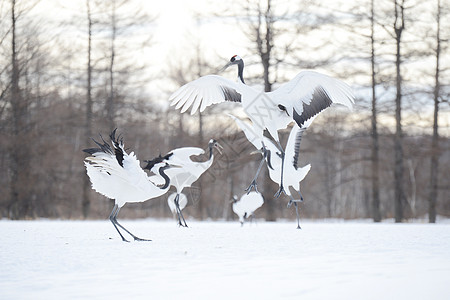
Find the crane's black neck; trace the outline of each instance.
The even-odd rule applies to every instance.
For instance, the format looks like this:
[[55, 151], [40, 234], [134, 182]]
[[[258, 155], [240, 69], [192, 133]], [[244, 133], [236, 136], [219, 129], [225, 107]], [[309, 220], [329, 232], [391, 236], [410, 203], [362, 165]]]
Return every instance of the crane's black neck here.
[[170, 178], [166, 175], [164, 171], [169, 168], [168, 164], [167, 166], [161, 167], [159, 170], [159, 174], [164, 178], [165, 182], [165, 183], [161, 188], [161, 189], [165, 189], [169, 187], [170, 183]]
[[209, 143], [209, 160], [211, 160], [213, 156], [213, 143]]
[[238, 63], [238, 76], [242, 83], [245, 84], [245, 82], [243, 76], [244, 63], [243, 60], [240, 60]]

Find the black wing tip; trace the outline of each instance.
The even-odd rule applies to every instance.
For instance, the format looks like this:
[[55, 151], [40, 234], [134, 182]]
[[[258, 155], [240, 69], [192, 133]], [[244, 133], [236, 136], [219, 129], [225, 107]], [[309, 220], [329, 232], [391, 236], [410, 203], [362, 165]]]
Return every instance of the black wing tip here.
[[[303, 135], [304, 132], [307, 128], [300, 127], [299, 132], [298, 131], [295, 142], [294, 157], [294, 161], [293, 165], [296, 170], [298, 169], [298, 162], [300, 154], [300, 148], [301, 142]], [[293, 128], [292, 130], [294, 130]]]
[[83, 149], [82, 151], [89, 154], [89, 155], [93, 155], [93, 154], [98, 152], [102, 152], [102, 149], [98, 148], [86, 148], [88, 149]]
[[223, 93], [224, 97], [226, 101], [237, 102], [241, 102], [241, 96], [235, 89], [225, 86], [220, 86]]
[[161, 162], [165, 159], [160, 155], [150, 160], [145, 160], [144, 162], [148, 163], [147, 164], [143, 169], [151, 170], [156, 164]]
[[93, 138], [91, 138], [92, 140], [99, 148], [91, 148], [83, 149], [82, 151], [87, 153], [91, 155], [98, 152], [102, 152], [110, 154], [113, 154], [113, 151], [110, 146], [103, 138], [101, 134], [99, 134], [100, 137], [103, 143], [103, 144], [97, 141]]
[[293, 117], [296, 123], [301, 127], [303, 126], [306, 121], [318, 114], [322, 111], [331, 106], [333, 102], [323, 87], [317, 86], [314, 90], [310, 104], [303, 103], [303, 110], [300, 116], [294, 108]]
[[164, 161], [169, 159], [173, 154], [173, 152], [170, 152], [164, 156], [160, 155], [156, 157], [151, 160], [145, 160], [144, 162], [148, 163], [147, 164], [143, 169], [151, 170], [157, 163], [160, 163]]
[[121, 167], [123, 167], [124, 154], [122, 149], [119, 145], [123, 145], [123, 140], [120, 135], [116, 138], [116, 134], [117, 128], [115, 128], [110, 134], [109, 136], [113, 145], [114, 149], [114, 151], [111, 147], [110, 144], [107, 143], [101, 134], [99, 134], [99, 135], [101, 139], [102, 143], [99, 142], [92, 138], [95, 144], [99, 146], [99, 148], [91, 148], [83, 149], [82, 151], [91, 155], [98, 152], [103, 152], [108, 154], [115, 155], [118, 162]]

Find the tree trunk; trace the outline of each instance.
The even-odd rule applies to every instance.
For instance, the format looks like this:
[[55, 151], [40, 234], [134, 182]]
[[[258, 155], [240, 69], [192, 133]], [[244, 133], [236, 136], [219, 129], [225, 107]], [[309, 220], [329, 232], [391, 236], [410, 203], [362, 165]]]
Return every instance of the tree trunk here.
[[[91, 51], [92, 29], [92, 18], [90, 8], [90, 0], [86, 0], [87, 9], [88, 29], [88, 38], [87, 73], [87, 88], [86, 109], [85, 132], [86, 141], [86, 145], [89, 145], [91, 143], [92, 131], [92, 70]], [[89, 216], [90, 210], [90, 191], [91, 189], [90, 180], [83, 170], [83, 192], [82, 209], [83, 217], [86, 218]]]
[[117, 31], [116, 24], [116, 5], [115, 7], [116, 2], [112, 0], [111, 25], [111, 47], [109, 71], [110, 79], [109, 94], [106, 106], [108, 129], [112, 130], [116, 127], [115, 120], [115, 107], [114, 74], [115, 53], [115, 49], [116, 31]]
[[20, 218], [19, 211], [19, 178], [20, 158], [19, 153], [15, 151], [17, 147], [19, 137], [20, 115], [20, 102], [19, 77], [19, 70], [17, 64], [16, 39], [15, 0], [13, 0], [11, 6], [11, 12], [12, 24], [11, 28], [12, 34], [12, 38], [11, 42], [12, 50], [11, 62], [12, 64], [11, 87], [11, 104], [13, 112], [12, 145], [11, 154], [11, 163], [10, 167], [11, 173], [11, 187], [10, 196], [11, 200], [10, 209], [10, 216], [12, 219], [16, 219]]
[[376, 95], [376, 82], [375, 55], [375, 51], [374, 20], [374, 0], [372, 0], [371, 3], [371, 68], [372, 90], [372, 158], [371, 156], [372, 164], [372, 217], [375, 223], [381, 221], [380, 205], [379, 190], [379, 144], [377, 128], [377, 108], [376, 104], [377, 100]]
[[440, 29], [440, 23], [441, 11], [440, 0], [437, 0], [437, 27], [436, 50], [436, 63], [435, 76], [434, 99], [433, 133], [432, 137], [431, 154], [430, 186], [429, 203], [428, 213], [429, 217], [429, 223], [436, 223], [436, 204], [437, 198], [438, 176], [439, 145], [438, 120], [439, 105], [440, 87], [440, 54], [441, 50]]
[[11, 219], [21, 219], [29, 215], [31, 210], [31, 201], [29, 193], [27, 192], [30, 187], [29, 176], [30, 151], [28, 143], [24, 142], [28, 139], [27, 134], [28, 130], [27, 126], [28, 112], [28, 107], [27, 100], [23, 96], [19, 85], [20, 75], [20, 70], [18, 56], [17, 38], [16, 34], [17, 22], [16, 1], [12, 0], [11, 7], [11, 62], [12, 66], [11, 79], [11, 97], [10, 102], [12, 110], [12, 115], [13, 119], [11, 137], [12, 137], [10, 150], [11, 160], [10, 168], [11, 176], [10, 202], [9, 209]]
[[402, 96], [401, 57], [401, 38], [404, 27], [404, 10], [403, 1], [400, 6], [395, 0], [395, 21], [394, 25], [396, 40], [396, 96], [395, 100], [396, 108], [395, 112], [396, 126], [396, 130], [394, 142], [395, 162], [394, 166], [395, 192], [394, 206], [395, 210], [395, 222], [402, 222], [403, 218], [403, 200], [404, 196], [403, 179], [403, 156], [402, 139], [401, 108]]

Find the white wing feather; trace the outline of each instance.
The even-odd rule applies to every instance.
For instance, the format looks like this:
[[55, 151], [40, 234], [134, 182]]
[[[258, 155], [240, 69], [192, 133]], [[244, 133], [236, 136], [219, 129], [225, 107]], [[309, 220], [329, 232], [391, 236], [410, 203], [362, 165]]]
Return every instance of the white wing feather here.
[[326, 75], [311, 71], [302, 71], [290, 81], [281, 86], [273, 92], [269, 93], [271, 98], [275, 101], [287, 107], [294, 108], [299, 115], [303, 113], [303, 104], [310, 105], [317, 87], [323, 89], [332, 102], [341, 104], [351, 109], [354, 102], [354, 96], [350, 87], [345, 83], [339, 80]]
[[200, 112], [203, 112], [205, 108], [211, 105], [227, 101], [235, 101], [237, 100], [226, 99], [226, 95], [223, 88], [226, 88], [238, 92], [239, 87], [237, 83], [217, 75], [208, 75], [199, 78], [182, 86], [170, 96], [171, 106], [175, 106], [176, 109], [182, 108], [181, 111], [183, 113], [192, 106], [191, 114], [194, 114], [200, 107]]
[[238, 118], [230, 114], [228, 114], [235, 122], [239, 128], [243, 131], [246, 137], [257, 149], [261, 149], [262, 145], [262, 141], [259, 137], [259, 135], [255, 133], [255, 131], [252, 126]]

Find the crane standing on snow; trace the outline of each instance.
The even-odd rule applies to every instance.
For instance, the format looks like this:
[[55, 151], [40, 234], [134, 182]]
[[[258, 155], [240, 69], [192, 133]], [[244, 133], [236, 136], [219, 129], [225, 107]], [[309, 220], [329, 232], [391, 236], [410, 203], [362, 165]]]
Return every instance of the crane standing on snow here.
[[243, 195], [239, 201], [237, 197], [238, 196], [234, 195], [232, 202], [233, 202], [232, 207], [233, 211], [238, 215], [241, 226], [243, 226], [245, 218], [253, 217], [255, 211], [264, 204], [264, 198], [259, 192], [253, 191]]
[[170, 186], [170, 178], [164, 173], [172, 167], [164, 159], [154, 166], [154, 170], [159, 178], [163, 181], [163, 185], [160, 187], [154, 184], [140, 166], [140, 162], [132, 151], [129, 155], [124, 149], [124, 145], [123, 140], [115, 137], [116, 129], [110, 135], [112, 147], [102, 138], [103, 144], [93, 140], [100, 148], [94, 148], [84, 149], [83, 151], [89, 154], [84, 163], [93, 188], [97, 192], [111, 199], [115, 199], [115, 204], [109, 218], [112, 223], [121, 237], [123, 241], [127, 241], [117, 227], [121, 228], [138, 241], [149, 241], [151, 240], [142, 239], [134, 235], [124, 227], [117, 220], [117, 216], [120, 210], [126, 203], [133, 202], [143, 202], [149, 199], [160, 196], [167, 192]]
[[[214, 158], [213, 148], [216, 148], [219, 153], [221, 153], [222, 147], [216, 140], [211, 139], [208, 144], [209, 153], [208, 156], [208, 160], [201, 162], [196, 162], [191, 159], [192, 156], [198, 156], [206, 153], [203, 149], [196, 147], [184, 147], [175, 149], [171, 151], [164, 156], [160, 156], [148, 162], [147, 168], [153, 171], [152, 166], [162, 161], [166, 161], [170, 164], [178, 166], [178, 168], [171, 168], [166, 172], [170, 180], [170, 184], [175, 187], [177, 191], [177, 195], [174, 200], [178, 217], [179, 226], [188, 227], [179, 206], [179, 197], [182, 191], [186, 187], [190, 187], [205, 171], [209, 169], [213, 162]], [[155, 183], [162, 184], [161, 177], [157, 176], [150, 177]]]

